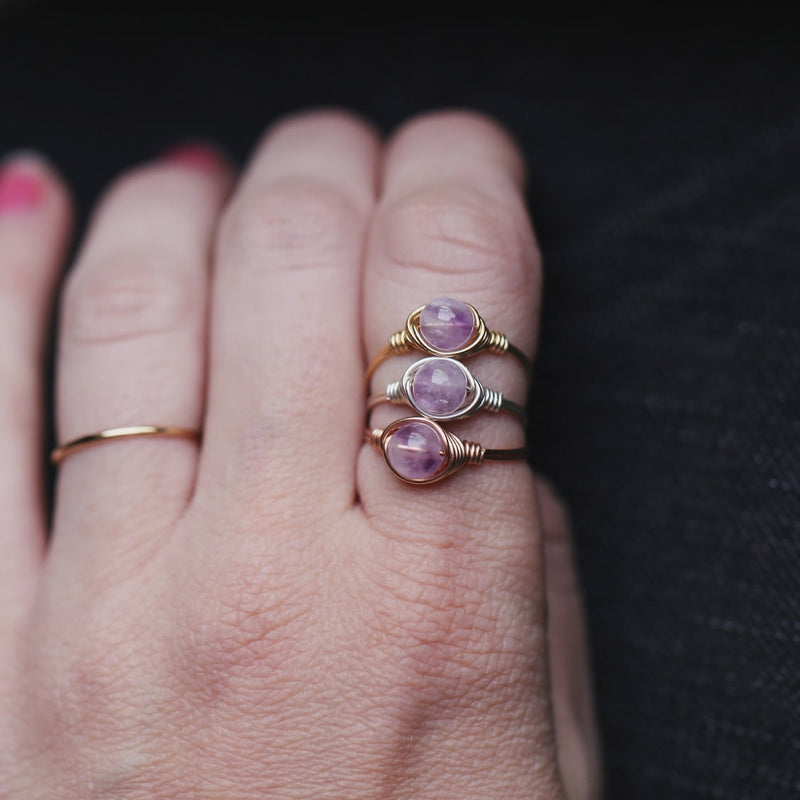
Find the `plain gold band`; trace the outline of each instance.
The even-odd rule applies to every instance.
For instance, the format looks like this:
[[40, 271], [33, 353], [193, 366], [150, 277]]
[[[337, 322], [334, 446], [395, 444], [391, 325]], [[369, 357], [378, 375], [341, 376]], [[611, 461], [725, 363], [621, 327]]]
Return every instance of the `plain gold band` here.
[[60, 464], [67, 456], [113, 439], [124, 438], [150, 437], [165, 438], [180, 438], [200, 442], [201, 434], [198, 430], [172, 426], [162, 426], [144, 425], [113, 428], [77, 438], [55, 448], [51, 453], [51, 462], [56, 465]]

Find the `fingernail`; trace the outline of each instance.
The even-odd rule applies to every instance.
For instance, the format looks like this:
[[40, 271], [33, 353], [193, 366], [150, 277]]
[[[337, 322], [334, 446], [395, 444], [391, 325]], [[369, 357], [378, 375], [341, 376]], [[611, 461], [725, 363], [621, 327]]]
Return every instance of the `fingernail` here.
[[44, 195], [44, 182], [41, 170], [41, 159], [29, 154], [20, 154], [14, 156], [10, 156], [0, 168], [0, 214], [29, 211], [38, 206]]
[[206, 170], [213, 170], [219, 168], [223, 161], [221, 154], [217, 149], [210, 145], [199, 143], [191, 142], [178, 145], [167, 150], [162, 154], [161, 158], [173, 164], [193, 169]]

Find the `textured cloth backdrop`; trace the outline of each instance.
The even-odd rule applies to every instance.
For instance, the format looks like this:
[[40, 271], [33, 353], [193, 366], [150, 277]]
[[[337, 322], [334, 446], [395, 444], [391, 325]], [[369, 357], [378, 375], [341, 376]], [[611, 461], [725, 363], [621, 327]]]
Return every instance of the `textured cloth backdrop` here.
[[137, 19], [114, 7], [113, 16], [93, 16], [79, 3], [36, 3], [0, 16], [0, 147], [42, 147], [76, 186], [82, 211], [116, 170], [188, 135], [216, 138], [241, 159], [263, 125], [282, 113], [311, 104], [350, 105], [388, 129], [409, 114], [437, 106], [472, 106], [496, 115], [516, 133], [531, 163], [531, 202], [547, 266], [541, 358], [532, 397], [534, 460], [556, 483], [572, 507], [588, 605], [610, 798], [757, 800], [800, 796], [800, 288], [800, 75], [794, 34], [746, 29], [653, 32], [599, 21], [410, 22], [377, 28], [330, 18], [277, 23], [265, 17], [235, 18], [235, 8], [225, 3], [216, 17], [154, 15]]

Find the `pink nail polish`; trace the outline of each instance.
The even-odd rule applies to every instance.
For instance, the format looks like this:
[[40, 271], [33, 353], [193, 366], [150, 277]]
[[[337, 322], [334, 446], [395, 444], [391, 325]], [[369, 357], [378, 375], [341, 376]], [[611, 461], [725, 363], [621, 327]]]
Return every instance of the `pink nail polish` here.
[[0, 214], [29, 211], [36, 207], [44, 197], [44, 183], [39, 172], [30, 165], [21, 160], [16, 162], [12, 160], [0, 169]]
[[200, 170], [211, 170], [219, 168], [222, 162], [219, 152], [211, 146], [197, 143], [185, 143], [169, 149], [162, 154], [162, 159], [174, 164]]

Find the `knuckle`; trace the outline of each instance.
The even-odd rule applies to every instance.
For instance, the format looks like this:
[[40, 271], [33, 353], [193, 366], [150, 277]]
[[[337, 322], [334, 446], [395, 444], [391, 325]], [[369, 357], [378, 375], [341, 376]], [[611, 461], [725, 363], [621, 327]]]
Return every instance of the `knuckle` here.
[[293, 178], [265, 186], [235, 205], [223, 225], [223, 238], [244, 251], [245, 257], [252, 256], [253, 263], [265, 263], [263, 256], [268, 254], [270, 268], [298, 268], [334, 263], [341, 252], [350, 252], [358, 243], [364, 222], [356, 203], [346, 192], [326, 181], [308, 178]]
[[[35, 620], [21, 652], [23, 659], [15, 693], [14, 709], [16, 756], [27, 760], [26, 781], [34, 771], [38, 778], [37, 787], [63, 779], [65, 765], [74, 771], [77, 765], [91, 780], [95, 789], [90, 797], [116, 796], [116, 789], [149, 783], [146, 734], [139, 740], [141, 747], [135, 754], [126, 747], [132, 731], [156, 731], [161, 721], [152, 708], [164, 708], [161, 678], [152, 669], [152, 652], [143, 647], [142, 622], [120, 624], [118, 615], [108, 616], [104, 610], [92, 608], [80, 616], [83, 626], [78, 638], [62, 620], [41, 617]], [[101, 758], [87, 758], [87, 753]]]
[[392, 661], [401, 673], [394, 680], [437, 697], [465, 696], [477, 692], [486, 696], [499, 690], [502, 696], [510, 687], [509, 676], [520, 674], [528, 659], [526, 630], [517, 616], [525, 604], [512, 570], [501, 571], [487, 566], [483, 558], [449, 541], [394, 558], [391, 568], [383, 568], [375, 579], [379, 581], [377, 594], [381, 601], [376, 604], [371, 624], [378, 625], [381, 639], [388, 642], [393, 653]]
[[174, 256], [146, 254], [127, 251], [107, 256], [100, 262], [86, 265], [70, 277], [65, 290], [64, 329], [68, 337], [79, 342], [106, 342], [169, 332], [180, 328], [202, 303], [200, 282], [193, 279], [193, 270]]
[[389, 266], [408, 270], [451, 275], [457, 274], [474, 276], [477, 285], [491, 275], [502, 272], [512, 276], [527, 277], [531, 266], [536, 259], [534, 246], [526, 221], [521, 221], [518, 210], [505, 207], [480, 190], [448, 187], [422, 190], [401, 199], [385, 209], [383, 224], [383, 255]]
[[194, 607], [183, 609], [181, 623], [173, 644], [175, 657], [184, 665], [177, 672], [181, 677], [181, 692], [188, 688], [191, 694], [214, 706], [234, 706], [248, 695], [248, 689], [257, 686], [265, 698], [283, 696], [281, 690], [292, 693], [294, 684], [287, 677], [287, 667], [302, 657], [303, 633], [308, 628], [312, 606], [298, 581], [288, 576], [288, 570], [269, 570], [261, 566], [239, 564], [225, 569], [229, 577], [221, 576], [212, 600]]
[[68, 748], [70, 740], [98, 741], [113, 734], [137, 713], [130, 699], [131, 690], [130, 676], [135, 674], [140, 664], [139, 654], [126, 633], [111, 632], [109, 621], [101, 623], [91, 619], [79, 646], [66, 640], [64, 632], [54, 630], [54, 623], [40, 621], [35, 629], [41, 642], [47, 642], [46, 646], [36, 645], [29, 653], [30, 660], [22, 677], [20, 697], [25, 698], [26, 730], [44, 738], [42, 746], [50, 748]]

